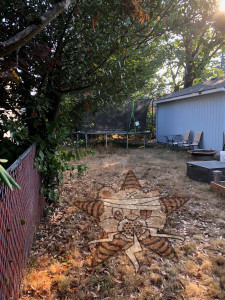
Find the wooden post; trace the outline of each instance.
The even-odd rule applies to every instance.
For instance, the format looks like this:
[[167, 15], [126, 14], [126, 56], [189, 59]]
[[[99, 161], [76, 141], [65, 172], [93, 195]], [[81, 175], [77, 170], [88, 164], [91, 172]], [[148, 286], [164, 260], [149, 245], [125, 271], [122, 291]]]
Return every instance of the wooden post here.
[[216, 170], [214, 171], [213, 172], [214, 178], [214, 182], [218, 184], [220, 184], [221, 174], [222, 176], [222, 171]]
[[76, 134], [77, 140], [77, 144], [79, 140], [79, 134], [78, 133]]
[[144, 134], [144, 148], [145, 150], [146, 142], [146, 134]]
[[107, 133], [106, 135], [106, 149], [107, 147]]
[[128, 149], [128, 132], [127, 135], [127, 144], [126, 149]]
[[152, 122], [151, 126], [152, 124], [152, 129], [151, 129], [153, 132], [153, 122], [154, 124], [153, 119], [154, 110], [153, 99], [152, 101], [151, 105], [152, 103], [151, 110], [152, 110], [151, 117], [151, 124]]

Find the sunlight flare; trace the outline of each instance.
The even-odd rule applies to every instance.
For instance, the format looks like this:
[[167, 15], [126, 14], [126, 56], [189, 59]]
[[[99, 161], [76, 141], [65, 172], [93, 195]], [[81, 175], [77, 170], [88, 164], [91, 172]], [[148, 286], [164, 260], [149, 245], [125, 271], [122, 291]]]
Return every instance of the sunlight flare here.
[[220, 3], [220, 9], [221, 11], [225, 11], [225, 0], [221, 0]]

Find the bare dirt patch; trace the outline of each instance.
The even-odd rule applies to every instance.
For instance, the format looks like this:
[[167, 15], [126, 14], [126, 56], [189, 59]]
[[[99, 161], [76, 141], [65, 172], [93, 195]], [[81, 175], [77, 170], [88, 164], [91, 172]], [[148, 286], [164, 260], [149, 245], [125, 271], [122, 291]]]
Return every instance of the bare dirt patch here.
[[[176, 151], [156, 145], [146, 149], [131, 149], [127, 151], [113, 147], [107, 149], [99, 147], [94, 157], [89, 156], [83, 159], [81, 163], [86, 163], [89, 169], [85, 176], [77, 178], [75, 170], [72, 181], [66, 180], [60, 191], [61, 201], [54, 209], [48, 217], [44, 219], [37, 236], [37, 240], [32, 249], [28, 266], [21, 290], [21, 299], [157, 299], [205, 299], [225, 299], [225, 258], [224, 197], [211, 191], [209, 185], [191, 180], [186, 175], [186, 162], [191, 160], [189, 155], [184, 151]], [[101, 230], [97, 222], [75, 206], [76, 201], [97, 199], [99, 190], [104, 186], [111, 186], [115, 191], [119, 191], [126, 174], [129, 169], [133, 170], [143, 188], [147, 190], [157, 189], [163, 195], [176, 195], [186, 197], [190, 199], [185, 205], [167, 218], [166, 231], [175, 233], [185, 237], [185, 242], [173, 240], [173, 245], [179, 258], [179, 262], [174, 262], [146, 249], [137, 254], [141, 269], [136, 274], [132, 264], [126, 255], [122, 252], [94, 268], [89, 265], [95, 249], [95, 245], [88, 245], [89, 241], [96, 240]], [[65, 174], [68, 180], [70, 174]]]

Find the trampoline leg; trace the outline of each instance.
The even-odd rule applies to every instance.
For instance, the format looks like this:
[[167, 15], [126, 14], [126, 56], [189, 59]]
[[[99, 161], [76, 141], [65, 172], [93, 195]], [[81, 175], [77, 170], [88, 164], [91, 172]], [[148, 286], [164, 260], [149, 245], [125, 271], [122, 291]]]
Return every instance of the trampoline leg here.
[[106, 135], [106, 149], [107, 147], [107, 133]]
[[127, 145], [126, 149], [128, 149], [128, 133], [127, 136]]
[[88, 136], [89, 135], [85, 134], [86, 148], [87, 150], [88, 144]]
[[146, 145], [146, 134], [144, 134], [144, 149]]

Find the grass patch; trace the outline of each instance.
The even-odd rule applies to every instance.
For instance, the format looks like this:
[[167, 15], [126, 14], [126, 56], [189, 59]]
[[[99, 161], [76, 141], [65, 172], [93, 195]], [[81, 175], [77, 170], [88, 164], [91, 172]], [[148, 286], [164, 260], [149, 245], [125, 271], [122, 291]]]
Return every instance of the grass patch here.
[[[221, 237], [223, 232], [223, 208], [224, 198], [211, 192], [208, 184], [194, 181], [186, 177], [186, 163], [190, 158], [186, 152], [180, 149], [167, 148], [163, 145], [153, 144], [144, 149], [138, 149], [132, 146], [126, 152], [125, 143], [115, 147], [112, 142], [106, 150], [104, 145], [97, 145], [96, 156], [83, 158], [79, 163], [86, 163], [89, 169], [85, 177], [75, 177], [61, 188], [61, 203], [54, 208], [42, 224], [38, 233], [39, 238], [32, 249], [29, 264], [21, 288], [21, 299], [50, 299], [54, 300], [69, 299], [152, 299], [156, 300], [171, 299], [202, 299], [207, 300], [216, 299], [225, 300], [225, 240]], [[109, 186], [118, 192], [121, 188], [126, 172], [132, 168], [145, 190], [158, 190], [163, 195], [188, 197], [189, 201], [184, 206], [167, 217], [165, 232], [173, 232], [186, 238], [184, 242], [168, 239], [176, 250], [179, 259], [175, 263], [165, 257], [161, 257], [147, 248], [135, 255], [140, 263], [140, 271], [136, 274], [129, 258], [123, 253], [119, 253], [95, 268], [91, 267], [91, 259], [95, 252], [96, 245], [89, 246], [89, 242], [99, 238], [101, 230], [96, 221], [80, 210], [75, 207], [74, 202], [97, 199], [100, 188], [104, 186]], [[70, 176], [65, 172], [65, 179]]]

